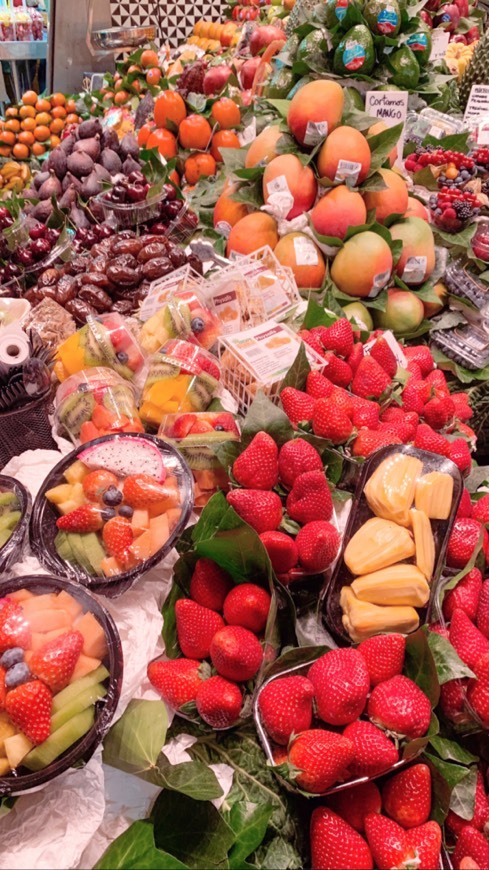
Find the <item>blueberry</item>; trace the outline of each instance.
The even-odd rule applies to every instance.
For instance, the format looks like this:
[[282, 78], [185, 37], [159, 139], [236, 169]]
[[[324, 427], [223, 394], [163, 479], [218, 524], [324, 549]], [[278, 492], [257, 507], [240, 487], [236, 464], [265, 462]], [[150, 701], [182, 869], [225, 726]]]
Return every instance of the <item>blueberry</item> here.
[[127, 363], [129, 359], [128, 354], [122, 351], [121, 351], [116, 354], [118, 360], [121, 364], [125, 364]]
[[119, 505], [122, 501], [123, 497], [121, 492], [114, 486], [112, 486], [107, 489], [103, 495], [103, 502], [107, 505], [113, 507]]
[[7, 670], [14, 665], [18, 663], [23, 661], [24, 657], [24, 650], [21, 648], [13, 648], [4, 652], [0, 659], [0, 666]]
[[78, 392], [83, 393], [89, 390], [90, 390], [90, 385], [86, 383], [80, 383], [78, 387]]
[[198, 334], [204, 330], [205, 326], [204, 320], [201, 318], [194, 318], [191, 322], [191, 328], [193, 332]]
[[32, 677], [31, 673], [26, 663], [22, 662], [18, 662], [11, 667], [7, 672], [5, 676], [5, 684], [7, 688], [11, 689], [29, 681]]
[[214, 427], [215, 431], [225, 431], [225, 429], [223, 425], [219, 424]]
[[115, 509], [111, 508], [107, 508], [101, 511], [101, 517], [104, 522], [108, 522], [111, 519], [116, 516], [116, 512]]
[[127, 505], [122, 505], [119, 509], [119, 515], [126, 518], [130, 519], [133, 515], [135, 510], [131, 507]]

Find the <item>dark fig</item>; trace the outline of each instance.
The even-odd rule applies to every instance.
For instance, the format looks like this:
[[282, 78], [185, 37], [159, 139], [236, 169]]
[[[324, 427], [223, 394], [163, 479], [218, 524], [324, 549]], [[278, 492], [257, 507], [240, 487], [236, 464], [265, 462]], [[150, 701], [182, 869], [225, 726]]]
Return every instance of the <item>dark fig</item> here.
[[60, 148], [55, 148], [50, 154], [45, 167], [50, 171], [54, 172], [58, 179], [63, 180], [67, 171], [67, 154]]
[[118, 174], [122, 171], [122, 162], [118, 154], [113, 150], [109, 148], [105, 148], [102, 152], [100, 158], [100, 162], [103, 167], [107, 169], [111, 176]]
[[88, 229], [91, 225], [83, 210], [73, 204], [70, 211], [70, 219], [75, 226], [79, 229]]
[[72, 174], [68, 172], [63, 180], [62, 185], [63, 194], [70, 187], [74, 188], [76, 192], [79, 192], [81, 188], [81, 181]]
[[37, 203], [31, 213], [32, 217], [46, 224], [53, 212], [53, 207], [52, 203], [50, 199], [45, 199]]
[[98, 179], [95, 171], [92, 171], [83, 181], [81, 190], [81, 194], [84, 199], [88, 200], [98, 195], [102, 190], [102, 183]]
[[76, 202], [78, 194], [74, 186], [70, 185], [67, 189], [63, 194], [58, 203], [60, 209], [70, 209], [72, 205]]
[[62, 186], [60, 180], [52, 173], [50, 173], [50, 177], [44, 182], [39, 190], [39, 196], [41, 200], [51, 199], [51, 197], [61, 197], [62, 193]]
[[94, 163], [92, 159], [88, 154], [81, 152], [75, 152], [69, 156], [67, 161], [68, 171], [81, 180], [92, 172], [94, 168]]
[[123, 160], [129, 156], [135, 158], [139, 158], [139, 147], [136, 136], [132, 133], [127, 133], [120, 142], [120, 155]]
[[119, 150], [120, 144], [118, 136], [116, 132], [112, 127], [107, 129], [103, 130], [101, 137], [101, 142], [103, 150], [110, 149], [118, 154]]
[[128, 155], [124, 161], [123, 166], [123, 173], [127, 176], [134, 172], [139, 171], [140, 165], [138, 161], [134, 159], [133, 155]]
[[100, 141], [99, 137], [80, 139], [75, 145], [73, 153], [77, 153], [88, 154], [94, 162], [99, 158], [101, 151]]
[[103, 131], [101, 123], [98, 118], [94, 118], [85, 121], [80, 124], [77, 129], [78, 137], [79, 140], [85, 140], [90, 139], [102, 134]]
[[44, 171], [39, 173], [34, 176], [33, 181], [33, 185], [36, 190], [39, 190], [43, 183], [51, 177], [49, 171]]
[[[27, 200], [38, 199], [38, 192], [35, 188], [31, 187], [26, 189], [22, 192], [22, 197]], [[24, 211], [27, 211], [27, 208], [32, 208], [32, 203], [29, 202], [24, 208]]]
[[112, 178], [110, 172], [106, 168], [99, 164], [95, 164], [94, 168], [94, 172], [98, 180], [102, 182], [111, 182]]
[[63, 150], [67, 157], [72, 153], [76, 140], [75, 136], [71, 133], [70, 135], [62, 139], [59, 148]]

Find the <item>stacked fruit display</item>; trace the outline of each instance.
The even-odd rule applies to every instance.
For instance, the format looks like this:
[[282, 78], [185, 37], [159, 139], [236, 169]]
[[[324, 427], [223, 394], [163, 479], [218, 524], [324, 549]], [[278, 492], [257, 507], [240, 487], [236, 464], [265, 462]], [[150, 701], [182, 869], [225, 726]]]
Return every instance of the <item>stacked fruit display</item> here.
[[77, 103], [61, 93], [56, 93], [50, 97], [41, 97], [33, 90], [25, 92], [20, 104], [6, 109], [5, 120], [1, 122], [0, 139], [0, 157], [12, 157], [16, 160], [28, 160], [32, 157], [38, 158], [59, 145], [63, 137], [74, 127], [80, 123], [81, 119], [77, 111]]
[[[202, 19], [194, 24], [192, 35], [187, 41], [189, 45], [194, 45], [208, 52], [218, 52], [223, 49], [235, 47], [239, 43], [240, 33], [237, 23], [231, 21], [224, 23], [220, 23]], [[246, 20], [241, 17], [240, 20]]]
[[[104, 86], [94, 96], [96, 100], [98, 97], [104, 110], [113, 106], [120, 107], [129, 105], [133, 111], [146, 95], [154, 95], [158, 93], [160, 83], [164, 78], [163, 65], [157, 52], [151, 47], [138, 50], [116, 64], [116, 72], [112, 74], [106, 74], [104, 78]], [[93, 106], [93, 99], [91, 94], [88, 104]]]

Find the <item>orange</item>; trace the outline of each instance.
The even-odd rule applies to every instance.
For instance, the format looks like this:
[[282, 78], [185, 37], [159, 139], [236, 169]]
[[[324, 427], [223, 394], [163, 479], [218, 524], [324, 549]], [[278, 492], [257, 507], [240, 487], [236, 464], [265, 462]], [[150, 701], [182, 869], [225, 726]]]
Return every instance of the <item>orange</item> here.
[[110, 92], [105, 93], [103, 97], [103, 101], [106, 102], [112, 102], [114, 98], [114, 93], [109, 91]]
[[22, 131], [18, 136], [18, 142], [25, 145], [29, 146], [33, 145], [35, 141], [35, 137], [32, 131]]
[[26, 91], [22, 97], [22, 102], [24, 105], [35, 106], [38, 100], [38, 95], [34, 90]]
[[31, 131], [36, 128], [36, 120], [33, 118], [27, 117], [22, 121], [20, 125], [22, 130]]
[[11, 147], [2, 145], [0, 145], [0, 156], [3, 157], [8, 157], [11, 155], [12, 151]]
[[68, 125], [77, 124], [81, 121], [78, 115], [73, 113], [71, 113], [66, 117], [66, 122]]
[[151, 50], [144, 50], [141, 55], [140, 62], [141, 66], [145, 69], [152, 67], [158, 66], [159, 62], [158, 56], [155, 51]]
[[238, 105], [231, 99], [227, 97], [222, 97], [214, 103], [211, 112], [211, 116], [214, 121], [218, 123], [221, 129], [230, 129], [238, 126], [241, 121], [241, 114]]
[[61, 140], [59, 136], [55, 135], [51, 135], [50, 141], [50, 145], [51, 149], [55, 148], [56, 147], [60, 144]]
[[223, 148], [240, 148], [240, 143], [237, 135], [234, 131], [224, 130], [214, 134], [211, 145], [211, 154], [217, 162], [223, 162], [223, 158], [220, 149]]
[[138, 73], [142, 71], [140, 66], [136, 64], [133, 64], [128, 68], [127, 73], [129, 75], [133, 73], [138, 72]]
[[42, 111], [38, 114], [36, 118], [36, 122], [37, 126], [48, 126], [52, 121], [52, 117], [50, 113]]
[[151, 149], [157, 147], [160, 154], [167, 159], [170, 159], [176, 156], [178, 151], [176, 138], [170, 131], [163, 129], [157, 129], [148, 137], [146, 148]]
[[49, 138], [51, 134], [48, 126], [42, 125], [37, 126], [34, 132], [35, 139], [40, 142], [44, 142]]
[[62, 119], [66, 118], [67, 114], [66, 108], [63, 106], [56, 106], [52, 109], [51, 114], [53, 119]]
[[146, 81], [148, 85], [153, 86], [157, 86], [162, 76], [161, 70], [157, 67], [152, 67], [154, 68], [150, 68], [146, 74]]
[[170, 90], [166, 90], [161, 93], [156, 100], [154, 110], [154, 117], [157, 127], [170, 129], [171, 125], [178, 127], [187, 115], [185, 103], [180, 94]]
[[208, 145], [212, 132], [209, 122], [202, 116], [195, 114], [191, 114], [182, 121], [179, 128], [179, 139], [183, 148], [195, 150], [204, 150]]
[[119, 77], [115, 85], [114, 89], [116, 93], [120, 91], [124, 88], [122, 77]]
[[2, 131], [0, 134], [0, 144], [3, 146], [12, 146], [16, 143], [16, 138], [15, 134], [11, 131]]
[[127, 102], [129, 96], [128, 92], [124, 90], [119, 90], [114, 96], [114, 103], [117, 105], [122, 105]]
[[68, 99], [65, 106], [68, 114], [77, 112], [77, 108], [75, 100], [71, 99]]
[[29, 158], [30, 154], [30, 150], [28, 146], [21, 143], [16, 143], [12, 150], [13, 156], [19, 159], [24, 160]]
[[135, 79], [130, 86], [131, 90], [138, 94], [141, 93], [143, 85], [139, 79]]
[[49, 127], [51, 133], [56, 134], [60, 133], [64, 129], [65, 125], [65, 121], [60, 118], [53, 120]]
[[170, 172], [169, 176], [169, 180], [175, 187], [179, 188], [181, 179], [176, 169], [175, 169]]
[[32, 146], [32, 154], [35, 156], [40, 156], [46, 153], [46, 146], [42, 144], [39, 142], [35, 142]]
[[18, 133], [20, 131], [21, 127], [20, 121], [16, 119], [10, 119], [6, 121], [5, 125], [5, 129], [14, 133]]
[[147, 144], [148, 140], [154, 129], [154, 122], [148, 122], [140, 128], [138, 135], [138, 144], [140, 148], [145, 147]]
[[26, 106], [22, 106], [19, 111], [19, 114], [22, 119], [29, 118], [36, 118], [36, 109], [32, 106], [28, 105]]
[[7, 107], [5, 114], [7, 118], [16, 118], [19, 116], [19, 112], [17, 107], [9, 107], [8, 109]]
[[51, 112], [51, 105], [50, 101], [44, 98], [40, 98], [36, 103], [35, 107], [38, 112]]
[[210, 153], [197, 153], [189, 156], [185, 162], [185, 175], [186, 179], [189, 184], [196, 184], [201, 177], [211, 176], [215, 175], [216, 169], [216, 162]]
[[63, 107], [67, 104], [67, 100], [64, 94], [58, 92], [53, 94], [51, 98], [51, 105], [54, 107]]

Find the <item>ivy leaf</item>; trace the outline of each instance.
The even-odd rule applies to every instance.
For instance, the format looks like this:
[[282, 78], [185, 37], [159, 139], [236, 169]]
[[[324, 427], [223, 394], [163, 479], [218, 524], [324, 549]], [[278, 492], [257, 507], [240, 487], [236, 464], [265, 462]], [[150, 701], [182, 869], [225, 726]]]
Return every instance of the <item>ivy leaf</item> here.
[[430, 744], [444, 761], [453, 761], [465, 765], [469, 765], [478, 761], [478, 757], [474, 755], [456, 742], [439, 736], [436, 736], [430, 739]]
[[153, 806], [152, 817], [154, 828], [154, 839], [157, 847], [173, 855], [190, 868], [217, 868], [225, 859], [236, 838], [234, 832], [215, 807], [209, 802], [196, 801], [184, 795], [176, 795], [163, 789]]
[[380, 191], [385, 190], [387, 186], [381, 174], [376, 171], [363, 182], [360, 186], [360, 192], [369, 191]]
[[[425, 751], [424, 760], [429, 764], [432, 776], [433, 799], [432, 816], [439, 824], [443, 823], [452, 805], [452, 793], [457, 789], [454, 801], [458, 808], [457, 812], [464, 818], [471, 818], [473, 815], [475, 799], [475, 783], [470, 775], [471, 769], [445, 761]], [[466, 781], [465, 786], [461, 785]]]
[[[465, 132], [448, 135], [443, 137], [443, 146], [444, 150], [450, 150], [462, 153], [467, 154], [470, 149], [469, 140], [470, 133], [467, 131]], [[440, 145], [440, 140], [429, 135], [423, 140], [423, 145], [434, 145], [438, 148]]]
[[224, 164], [228, 173], [232, 173], [237, 170], [241, 170], [245, 168], [245, 164], [247, 149], [243, 148], [224, 148], [220, 149]]
[[159, 759], [157, 770], [149, 780], [155, 784], [198, 801], [206, 801], [213, 800], [222, 796], [222, 789], [213, 770], [200, 761], [188, 761], [176, 764], [171, 764], [163, 753]]
[[449, 641], [444, 637], [435, 632], [428, 631], [428, 642], [435, 664], [439, 682], [442, 685], [456, 678], [473, 677], [475, 676], [471, 670], [464, 664]]
[[281, 391], [287, 387], [292, 387], [298, 390], [304, 390], [306, 385], [307, 376], [311, 370], [303, 342], [300, 346], [295, 360], [282, 382], [280, 389]]
[[436, 179], [431, 169], [427, 166], [420, 170], [416, 171], [413, 175], [413, 180], [415, 185], [419, 185], [425, 188], [430, 191], [438, 191], [438, 184]]
[[469, 224], [466, 228], [457, 233], [448, 233], [443, 231], [438, 228], [435, 228], [435, 238], [438, 242], [440, 240], [442, 245], [450, 247], [459, 246], [465, 250], [470, 247], [470, 243], [477, 227], [477, 224]]
[[229, 819], [229, 823], [236, 836], [236, 841], [229, 854], [229, 870], [241, 870], [243, 862], [263, 841], [273, 809], [273, 805], [270, 801], [261, 805], [247, 801], [234, 803], [231, 809]]
[[438, 366], [443, 370], [452, 372], [462, 384], [468, 384], [474, 381], [487, 381], [489, 378], [489, 364], [482, 369], [476, 370], [471, 370], [467, 369], [445, 355], [442, 350], [435, 345], [431, 345], [431, 349], [433, 357]]
[[179, 658], [182, 654], [178, 642], [176, 628], [175, 605], [176, 601], [185, 595], [179, 586], [173, 584], [171, 590], [164, 603], [162, 608], [163, 622], [162, 636], [165, 646], [165, 651], [168, 658], [171, 659]]
[[154, 840], [154, 830], [151, 821], [135, 821], [122, 835], [114, 840], [96, 864], [93, 870], [187, 870], [188, 866], [173, 856], [156, 848]]
[[124, 714], [111, 729], [105, 739], [103, 750], [103, 759], [104, 763], [135, 775], [141, 775], [156, 768], [159, 755], [165, 742], [168, 723], [168, 717], [165, 704], [161, 701], [139, 700], [131, 700]]
[[287, 117], [290, 105], [290, 101], [286, 99], [267, 99], [266, 102], [274, 108], [282, 118], [286, 119]]
[[229, 197], [234, 201], [243, 203], [252, 206], [255, 210], [260, 209], [263, 204], [263, 196], [261, 179], [259, 177], [253, 181], [243, 185], [234, 193]]
[[406, 637], [406, 651], [405, 674], [417, 684], [427, 696], [430, 700], [433, 708], [437, 705], [439, 699], [440, 689], [438, 681], [435, 662], [427, 639], [425, 630], [419, 629]]

